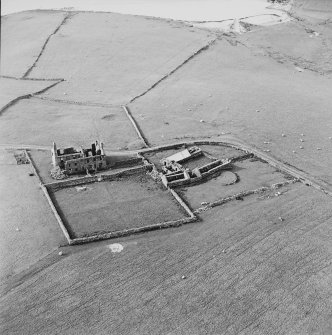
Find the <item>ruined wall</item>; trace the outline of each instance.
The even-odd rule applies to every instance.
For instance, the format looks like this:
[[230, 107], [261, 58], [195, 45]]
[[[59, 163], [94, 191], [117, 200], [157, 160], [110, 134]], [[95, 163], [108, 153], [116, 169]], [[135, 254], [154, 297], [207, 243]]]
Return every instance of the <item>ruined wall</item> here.
[[59, 189], [77, 186], [92, 183], [104, 181], [109, 180], [114, 180], [120, 177], [125, 176], [131, 175], [135, 174], [139, 172], [144, 172], [150, 169], [152, 167], [149, 165], [142, 166], [136, 167], [130, 169], [118, 172], [111, 174], [104, 174], [87, 177], [82, 177], [73, 179], [69, 179], [56, 182], [49, 183], [44, 185], [49, 189], [55, 191]]
[[107, 168], [107, 165], [105, 156], [100, 155], [96, 155], [96, 156], [83, 157], [81, 158], [69, 160], [65, 162], [65, 169], [67, 174], [74, 174], [87, 171], [86, 170], [86, 169], [91, 170], [102, 170]]

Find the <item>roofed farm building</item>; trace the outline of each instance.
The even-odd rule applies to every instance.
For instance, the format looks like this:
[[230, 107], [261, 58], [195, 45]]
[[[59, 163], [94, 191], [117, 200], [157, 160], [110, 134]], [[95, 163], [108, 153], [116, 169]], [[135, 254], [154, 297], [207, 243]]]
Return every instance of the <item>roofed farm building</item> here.
[[53, 142], [52, 153], [52, 163], [54, 168], [58, 167], [62, 170], [64, 170], [66, 174], [70, 175], [73, 174], [77, 174], [88, 171], [95, 171], [107, 169], [107, 164], [103, 146], [102, 142], [95, 141], [95, 143], [92, 143], [91, 148], [87, 149], [82, 148], [76, 149], [72, 147], [61, 149], [57, 149], [56, 143]]

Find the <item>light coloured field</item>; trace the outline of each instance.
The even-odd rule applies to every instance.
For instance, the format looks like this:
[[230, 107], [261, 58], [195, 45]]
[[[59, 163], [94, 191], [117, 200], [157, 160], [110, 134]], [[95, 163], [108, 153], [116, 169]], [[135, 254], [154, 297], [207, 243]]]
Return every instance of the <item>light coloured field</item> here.
[[332, 2], [329, 0], [294, 0], [293, 5], [292, 12], [296, 15], [311, 21], [313, 20], [317, 22], [325, 21], [331, 19], [332, 15]]
[[42, 81], [18, 80], [7, 78], [0, 77], [0, 116], [7, 111], [6, 106], [16, 99], [20, 97], [28, 95], [42, 90], [51, 85], [55, 83], [54, 81]]
[[24, 12], [1, 17], [1, 44], [2, 48], [1, 53], [1, 74], [17, 77], [22, 77], [24, 74], [32, 65], [37, 58], [47, 37], [52, 34], [65, 17], [65, 12], [45, 11], [43, 12]]
[[295, 166], [329, 183], [332, 176], [329, 166], [332, 159], [331, 152], [332, 122], [330, 110], [332, 99], [330, 92], [331, 80], [310, 71], [298, 72], [294, 65], [278, 63], [273, 59], [258, 54], [239, 44], [235, 46], [223, 39], [185, 65], [159, 85], [131, 105], [131, 109], [145, 135], [152, 144], [166, 143], [175, 138], [186, 138], [190, 139], [212, 137], [217, 139], [220, 134], [229, 133], [262, 150], [269, 150], [270, 154]]
[[0, 192], [1, 196], [0, 207], [0, 282], [3, 283], [14, 280], [13, 276], [27, 269], [55, 250], [60, 244], [65, 243], [63, 235], [40, 187], [36, 176], [28, 176], [32, 169], [30, 165], [17, 165], [12, 152], [1, 149], [0, 154]]
[[[108, 246], [110, 241], [66, 249], [66, 257], [44, 269], [38, 275], [26, 276], [25, 282], [0, 298], [0, 319], [3, 333], [46, 334], [56, 334], [61, 329], [62, 334], [110, 334], [272, 334], [328, 334], [331, 326], [332, 269], [331, 265], [332, 247], [331, 241], [332, 235], [331, 224], [332, 210], [330, 198], [299, 183], [283, 196], [257, 201], [257, 195], [240, 202], [236, 201], [201, 214], [204, 222], [115, 240], [124, 246], [122, 253], [112, 253]], [[285, 221], [277, 220], [280, 215]]]
[[[332, 51], [332, 34], [328, 34], [321, 26], [310, 27], [306, 28], [296, 22], [291, 22], [287, 24], [277, 25], [253, 31], [249, 34], [243, 34], [239, 39], [247, 45], [259, 49], [268, 56], [269, 55], [277, 61], [285, 63], [296, 63], [297, 67], [314, 71], [330, 76], [332, 72], [332, 61], [331, 57]], [[287, 39], [283, 37], [287, 34]], [[287, 33], [291, 30], [291, 34]]]
[[188, 27], [176, 22], [140, 17], [128, 17], [120, 14], [102, 13], [77, 13], [63, 25], [59, 31], [49, 42], [42, 56], [30, 76], [35, 77], [51, 78], [58, 77], [67, 79], [58, 87], [50, 91], [48, 97], [78, 101], [85, 101], [103, 103], [123, 104], [143, 92], [208, 42], [212, 38], [208, 32]]
[[138, 137], [122, 108], [100, 107], [66, 104], [38, 99], [30, 99], [28, 100], [22, 100], [1, 116], [0, 123], [0, 143], [5, 143], [18, 144], [23, 143], [45, 145], [51, 145], [54, 140], [59, 148], [63, 147], [78, 146], [83, 145], [84, 147], [90, 146], [97, 138], [107, 144], [107, 147], [115, 149], [123, 148], [129, 144], [133, 143], [139, 146]]
[[224, 20], [230, 18], [271, 13], [277, 12], [266, 7], [270, 4], [263, 0], [232, 0], [232, 2], [225, 0], [205, 0], [204, 2], [195, 0], [170, 0], [166, 1], [162, 0], [100, 0], [96, 1], [92, 0], [49, 0], [46, 2], [42, 0], [29, 0], [29, 2], [23, 3], [19, 0], [4, 0], [3, 13], [5, 14], [17, 11], [31, 9], [51, 9], [55, 8], [60, 9], [64, 7], [73, 10], [96, 11], [114, 12], [126, 14], [141, 15], [168, 18], [179, 20], [196, 20], [200, 21], [217, 20]]

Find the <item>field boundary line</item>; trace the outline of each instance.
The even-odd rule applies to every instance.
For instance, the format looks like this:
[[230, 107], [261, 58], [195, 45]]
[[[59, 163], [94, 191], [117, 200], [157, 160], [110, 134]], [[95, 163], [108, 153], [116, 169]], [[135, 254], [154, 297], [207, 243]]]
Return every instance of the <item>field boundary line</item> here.
[[149, 148], [150, 147], [148, 142], [143, 133], [139, 127], [138, 123], [136, 122], [129, 109], [127, 106], [122, 106], [122, 107], [126, 114], [133, 126], [138, 136], [143, 142], [145, 146], [145, 147]]
[[106, 181], [111, 181], [119, 177], [128, 176], [140, 172], [147, 171], [151, 165], [151, 164], [147, 165], [143, 165], [138, 167], [133, 167], [123, 170], [108, 174], [103, 174], [87, 177], [88, 176], [73, 178], [69, 179], [50, 183], [45, 183], [44, 186], [53, 190], [56, 189], [61, 189], [81, 185], [94, 183]]
[[37, 64], [43, 53], [46, 47], [52, 36], [54, 36], [66, 22], [69, 19], [76, 14], [68, 13], [67, 11], [67, 13], [61, 22], [52, 33], [48, 36], [43, 45], [39, 54], [30, 68], [23, 74], [22, 78], [26, 78], [31, 72]]
[[30, 78], [20, 78], [12, 76], [4, 75], [0, 75], [0, 78], [9, 79], [11, 79], [20, 81], [24, 80], [22, 81], [58, 81], [65, 80], [62, 78]]
[[184, 224], [187, 224], [199, 220], [194, 214], [194, 217], [189, 217], [177, 220], [169, 221], [164, 222], [141, 227], [128, 229], [119, 231], [105, 233], [93, 235], [85, 237], [80, 237], [72, 239], [70, 244], [74, 245], [76, 244], [80, 244], [92, 242], [102, 240], [114, 238], [124, 237], [129, 235], [161, 229], [173, 227], [178, 227]]
[[202, 52], [209, 49], [213, 44], [215, 44], [219, 37], [216, 37], [200, 48], [192, 54], [187, 58], [180, 64], [157, 81], [146, 90], [142, 93], [136, 96], [129, 101], [130, 104], [139, 98], [145, 95], [150, 91], [160, 84], [163, 81], [173, 74], [191, 60]]
[[0, 110], [0, 116], [9, 108], [14, 105], [21, 100], [25, 99], [29, 99], [35, 95], [44, 93], [44, 92], [60, 83], [60, 82], [65, 81], [62, 79], [44, 88], [39, 91], [20, 96], [12, 100], [3, 107]]
[[178, 193], [171, 188], [169, 187], [166, 188], [171, 192], [171, 193], [173, 196], [184, 209], [191, 218], [196, 218], [195, 214], [194, 213], [184, 201], [178, 194]]
[[48, 101], [59, 103], [68, 104], [79, 105], [83, 106], [98, 107], [110, 108], [117, 107], [121, 107], [121, 105], [105, 104], [101, 103], [87, 102], [82, 101], [66, 100], [52, 98], [41, 96], [36, 95], [41, 93], [35, 93], [37, 94], [33, 94], [32, 98]]
[[172, 227], [176, 227], [199, 220], [198, 218], [175, 191], [169, 188], [166, 188], [170, 193], [189, 216], [181, 219], [163, 222], [141, 227], [139, 227], [111, 232], [102, 233], [83, 237], [71, 238], [69, 232], [50, 195], [48, 190], [56, 191], [60, 185], [60, 188], [73, 187], [84, 184], [101, 182], [109, 180], [113, 180], [118, 177], [148, 170], [154, 164], [146, 164], [142, 166], [127, 169], [110, 174], [90, 177], [84, 177], [63, 181], [45, 184], [44, 185], [33, 160], [28, 150], [24, 150], [27, 156], [35, 174], [39, 181], [39, 183], [55, 217], [61, 229], [67, 240], [69, 245], [73, 245], [114, 238], [121, 237], [144, 232]]
[[217, 206], [219, 206], [234, 200], [254, 194], [260, 194], [269, 191], [275, 190], [285, 186], [293, 184], [300, 181], [298, 180], [300, 179], [294, 179], [283, 182], [270, 185], [272, 186], [266, 187], [261, 187], [253, 190], [243, 191], [236, 194], [225, 197], [215, 201], [211, 202], [204, 206], [198, 208], [194, 210], [194, 213], [198, 214], [199, 213], [209, 210]]

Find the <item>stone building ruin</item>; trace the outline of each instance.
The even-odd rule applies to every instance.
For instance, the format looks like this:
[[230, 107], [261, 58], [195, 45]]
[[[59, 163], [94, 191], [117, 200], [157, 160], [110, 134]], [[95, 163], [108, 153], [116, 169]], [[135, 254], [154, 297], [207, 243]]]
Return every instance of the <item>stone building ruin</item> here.
[[197, 146], [193, 146], [189, 148], [176, 153], [168, 157], [161, 160], [162, 168], [161, 179], [164, 185], [172, 187], [190, 184], [198, 182], [222, 170], [232, 169], [231, 160], [228, 159], [222, 160], [213, 158], [210, 163], [197, 167], [192, 170], [183, 166], [182, 163], [200, 156], [204, 156], [205, 155], [201, 149]]
[[57, 149], [56, 143], [54, 142], [51, 150], [52, 156], [52, 164], [54, 168], [59, 168], [64, 171], [68, 175], [75, 174], [84, 173], [88, 171], [97, 171], [107, 169], [107, 165], [106, 158], [102, 142], [95, 141], [95, 143], [92, 143], [91, 148], [85, 149], [84, 148], [76, 149], [72, 147], [61, 149]]

